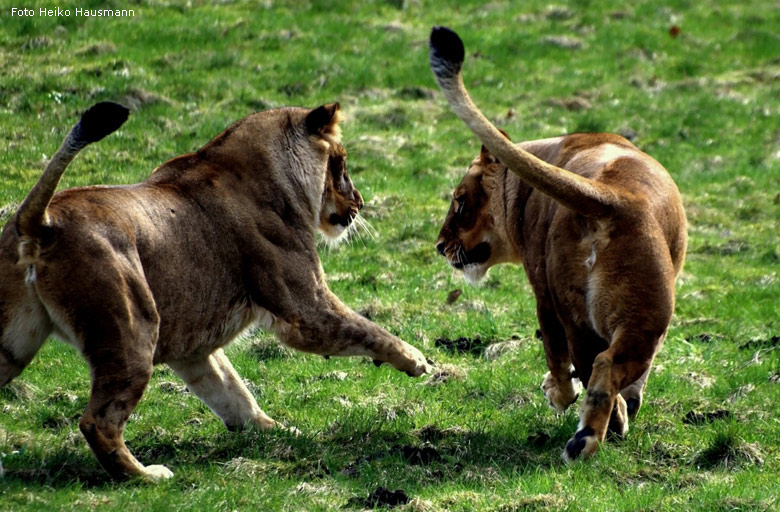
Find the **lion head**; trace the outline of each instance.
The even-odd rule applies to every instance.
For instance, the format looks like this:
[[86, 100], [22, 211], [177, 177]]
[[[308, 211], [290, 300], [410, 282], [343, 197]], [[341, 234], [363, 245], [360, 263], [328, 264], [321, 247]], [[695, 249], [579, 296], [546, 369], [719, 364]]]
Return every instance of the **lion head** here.
[[507, 228], [506, 182], [508, 169], [483, 147], [480, 155], [471, 163], [465, 176], [453, 192], [451, 204], [436, 243], [436, 249], [455, 268], [462, 271], [469, 283], [476, 283], [484, 277], [490, 267], [499, 263], [520, 261], [520, 257], [511, 242]]
[[333, 144], [331, 146], [322, 198], [319, 220], [319, 229], [330, 241], [339, 241], [348, 235], [352, 227], [360, 224], [359, 212], [364, 204], [361, 194], [354, 186], [347, 172], [346, 161], [347, 154], [345, 148], [340, 144]]

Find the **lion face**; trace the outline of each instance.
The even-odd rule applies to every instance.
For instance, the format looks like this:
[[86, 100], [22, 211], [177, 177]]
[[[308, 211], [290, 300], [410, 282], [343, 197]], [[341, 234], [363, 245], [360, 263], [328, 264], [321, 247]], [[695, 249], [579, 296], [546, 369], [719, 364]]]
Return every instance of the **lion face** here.
[[469, 283], [475, 283], [482, 279], [490, 267], [499, 263], [519, 260], [508, 237], [506, 226], [506, 213], [504, 192], [507, 169], [483, 148], [481, 155], [472, 162], [466, 175], [452, 194], [452, 202], [436, 243], [436, 249], [455, 268], [462, 271]]
[[346, 165], [346, 151], [341, 144], [333, 144], [330, 151], [323, 192], [320, 213], [319, 229], [329, 239], [335, 241], [347, 236], [350, 227], [354, 226], [353, 222], [358, 218], [359, 211], [364, 205], [361, 194], [354, 186], [347, 172]]

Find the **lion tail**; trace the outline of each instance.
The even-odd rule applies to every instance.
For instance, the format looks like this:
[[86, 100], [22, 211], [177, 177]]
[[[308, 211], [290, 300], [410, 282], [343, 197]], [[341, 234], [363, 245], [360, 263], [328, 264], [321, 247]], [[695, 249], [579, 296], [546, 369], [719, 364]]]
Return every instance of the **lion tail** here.
[[24, 200], [17, 213], [16, 220], [16, 229], [22, 241], [19, 250], [21, 263], [35, 259], [36, 255], [30, 252], [38, 252], [32, 247], [37, 247], [42, 230], [48, 223], [47, 209], [62, 176], [69, 164], [82, 149], [91, 143], [98, 141], [118, 129], [128, 119], [129, 111], [125, 106], [112, 102], [100, 102], [88, 109], [70, 131], [55, 154], [54, 154], [40, 178]]
[[453, 111], [478, 137], [487, 148], [506, 166], [532, 187], [553, 198], [570, 209], [587, 216], [598, 217], [606, 214], [619, 202], [619, 197], [608, 187], [548, 163], [516, 146], [495, 127], [481, 112], [472, 101], [463, 83], [461, 71], [465, 55], [465, 49], [459, 36], [453, 31], [445, 27], [433, 27], [430, 38], [430, 65], [439, 86]]

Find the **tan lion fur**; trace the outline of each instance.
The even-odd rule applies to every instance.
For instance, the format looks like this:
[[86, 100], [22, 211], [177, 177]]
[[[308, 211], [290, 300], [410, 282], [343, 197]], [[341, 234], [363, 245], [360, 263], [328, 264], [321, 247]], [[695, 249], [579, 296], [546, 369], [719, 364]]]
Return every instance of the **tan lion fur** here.
[[70, 135], [34, 190], [0, 235], [0, 385], [6, 384], [26, 367], [51, 333], [76, 347], [90, 366], [92, 391], [79, 427], [101, 465], [114, 477], [137, 475], [156, 480], [173, 475], [165, 466], [143, 466], [126, 448], [122, 434], [126, 422], [141, 397], [156, 364], [167, 363], [230, 429], [251, 425], [269, 429], [277, 424], [260, 409], [221, 349], [249, 326], [259, 323], [274, 330], [282, 342], [301, 350], [326, 356], [368, 356], [417, 377], [429, 369], [421, 352], [351, 310], [329, 291], [316, 249], [315, 232], [337, 237], [355, 217], [363, 202], [345, 170], [346, 153], [340, 142], [339, 105], [333, 104], [313, 109], [283, 108], [257, 113], [240, 120], [196, 152], [180, 156], [161, 165], [142, 183], [126, 186], [94, 186], [65, 190], [51, 196], [65, 167], [75, 154]]
[[453, 200], [437, 242], [437, 250], [472, 280], [483, 278], [490, 266], [505, 262], [522, 263], [536, 297], [538, 315], [549, 371], [541, 385], [550, 404], [561, 412], [577, 399], [579, 379], [589, 390], [580, 414], [580, 426], [562, 454], [566, 460], [592, 455], [604, 439], [608, 429], [621, 436], [627, 432], [629, 419], [638, 413], [650, 365], [667, 332], [675, 302], [675, 279], [683, 264], [687, 242], [687, 223], [678, 189], [663, 166], [622, 137], [612, 134], [578, 134], [514, 144], [488, 121], [471, 100], [463, 84], [460, 70], [465, 53], [459, 37], [447, 28], [435, 28], [431, 37], [431, 66], [450, 107], [480, 139], [484, 146], [453, 195]]

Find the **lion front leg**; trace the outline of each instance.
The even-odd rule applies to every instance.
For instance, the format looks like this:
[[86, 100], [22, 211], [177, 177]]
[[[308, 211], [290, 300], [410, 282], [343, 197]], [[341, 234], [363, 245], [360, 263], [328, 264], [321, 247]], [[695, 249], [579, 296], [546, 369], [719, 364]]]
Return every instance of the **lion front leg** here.
[[540, 324], [547, 365], [549, 370], [545, 376], [541, 386], [549, 405], [559, 413], [565, 412], [577, 399], [582, 390], [582, 385], [579, 379], [575, 377], [576, 373], [569, 352], [565, 331], [552, 307], [544, 297], [539, 297], [538, 301], [537, 314]]
[[410, 376], [415, 377], [431, 372], [432, 368], [431, 364], [423, 354], [416, 348], [385, 331], [377, 326], [373, 326], [382, 332], [376, 335], [377, 341], [370, 347], [368, 355], [378, 367], [381, 363], [387, 363]]
[[431, 371], [431, 364], [419, 350], [344, 306], [336, 297], [329, 293], [328, 305], [317, 310], [317, 314], [301, 320], [276, 324], [276, 330], [282, 342], [296, 349], [325, 356], [366, 356], [379, 363], [387, 363], [410, 376], [416, 377]]
[[230, 431], [253, 425], [266, 430], [275, 428], [278, 424], [261, 409], [235, 370], [222, 349], [218, 349], [205, 358], [182, 361], [169, 361], [168, 364], [174, 371], [187, 385], [188, 389], [199, 397], [223, 422]]

